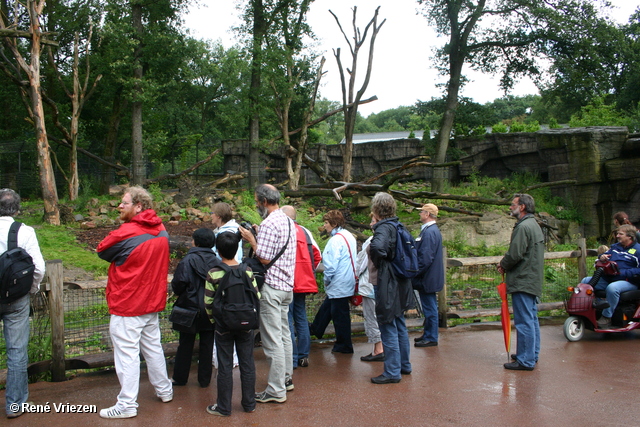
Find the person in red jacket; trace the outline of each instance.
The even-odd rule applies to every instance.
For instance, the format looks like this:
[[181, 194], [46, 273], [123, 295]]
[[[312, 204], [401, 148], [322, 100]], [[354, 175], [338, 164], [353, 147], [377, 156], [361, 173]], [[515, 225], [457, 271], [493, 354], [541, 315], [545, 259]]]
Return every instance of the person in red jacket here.
[[[294, 370], [297, 366], [308, 367], [311, 339], [306, 311], [306, 295], [318, 293], [318, 288], [315, 276], [315, 270], [322, 258], [320, 250], [308, 229], [296, 223], [296, 259], [293, 302], [289, 306], [289, 325], [292, 339], [293, 355], [293, 364]], [[296, 221], [296, 210], [288, 205], [281, 208], [283, 212], [293, 220]]]
[[157, 314], [165, 309], [167, 294], [167, 278], [169, 262], [169, 236], [160, 219], [152, 208], [152, 199], [149, 193], [141, 187], [135, 186], [127, 189], [118, 208], [123, 225], [109, 234], [97, 247], [98, 256], [110, 263], [106, 293], [107, 304], [111, 315], [109, 329], [114, 352], [114, 361], [121, 388], [116, 405], [99, 411], [102, 418], [131, 418], [137, 415], [137, 397], [139, 388], [140, 362], [139, 354], [141, 350], [147, 366], [149, 379], [161, 401], [170, 402], [173, 398], [173, 388], [167, 374], [166, 363], [160, 340], [161, 336]]

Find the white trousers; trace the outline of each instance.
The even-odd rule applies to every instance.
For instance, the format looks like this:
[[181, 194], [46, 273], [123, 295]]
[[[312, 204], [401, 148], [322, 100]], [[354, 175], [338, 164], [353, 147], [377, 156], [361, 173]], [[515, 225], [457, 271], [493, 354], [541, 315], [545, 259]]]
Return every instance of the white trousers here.
[[167, 373], [166, 362], [161, 344], [161, 336], [158, 317], [158, 313], [151, 313], [142, 316], [126, 317], [111, 315], [109, 328], [114, 351], [114, 358], [116, 371], [121, 387], [116, 407], [123, 411], [138, 408], [137, 399], [139, 389], [140, 367], [140, 360], [139, 355], [141, 351], [146, 362], [149, 380], [154, 387], [157, 397], [169, 396], [173, 393], [172, 386]]

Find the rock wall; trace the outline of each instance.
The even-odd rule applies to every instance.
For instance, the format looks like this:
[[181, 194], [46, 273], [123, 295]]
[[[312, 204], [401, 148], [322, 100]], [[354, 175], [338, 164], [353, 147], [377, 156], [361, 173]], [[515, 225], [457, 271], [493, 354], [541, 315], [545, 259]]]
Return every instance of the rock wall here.
[[[581, 209], [584, 220], [580, 234], [587, 237], [594, 236], [605, 238], [611, 233], [611, 216], [618, 211], [626, 211], [634, 223], [640, 223], [640, 135], [628, 135], [627, 127], [588, 127], [544, 130], [533, 133], [489, 134], [482, 137], [459, 139], [452, 144], [467, 153], [460, 166], [451, 168], [450, 176], [453, 181], [463, 180], [476, 171], [488, 176], [505, 178], [515, 172], [527, 172], [540, 176], [543, 181], [577, 180], [577, 185], [552, 187], [552, 193], [569, 200]], [[417, 139], [354, 144], [353, 171], [354, 181], [377, 174], [402, 164], [408, 160], [424, 153], [424, 143]], [[282, 149], [273, 149], [267, 154], [258, 154], [258, 150], [251, 150], [248, 141], [224, 141], [223, 146], [226, 171], [248, 172], [250, 178], [242, 185], [251, 186], [265, 181], [282, 182], [286, 179]], [[310, 147], [308, 154], [326, 170], [339, 177], [342, 169], [342, 145], [317, 145]], [[430, 180], [431, 168], [412, 168], [413, 178]], [[318, 183], [318, 179], [312, 171], [304, 168], [302, 183]], [[487, 237], [486, 243], [490, 244], [491, 238]]]
[[640, 139], [633, 135], [630, 139], [626, 127], [587, 127], [547, 130], [531, 133], [487, 135], [483, 138], [470, 138], [456, 141], [456, 146], [469, 155], [462, 159], [463, 163], [457, 170], [459, 178], [463, 179], [475, 171], [490, 176], [505, 177], [514, 172], [530, 172], [538, 175], [545, 181], [577, 180], [576, 185], [553, 187], [552, 193], [567, 199], [580, 208], [584, 220], [580, 231], [585, 237], [594, 236], [605, 239], [611, 232], [613, 214], [618, 211], [626, 211], [634, 223], [640, 222]]

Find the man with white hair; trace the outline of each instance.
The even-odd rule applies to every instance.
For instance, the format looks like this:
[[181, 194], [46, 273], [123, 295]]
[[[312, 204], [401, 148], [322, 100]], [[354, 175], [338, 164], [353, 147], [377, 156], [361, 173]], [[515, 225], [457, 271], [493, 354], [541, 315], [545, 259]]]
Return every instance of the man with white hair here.
[[419, 274], [411, 280], [413, 288], [419, 292], [424, 318], [424, 329], [422, 335], [414, 339], [416, 347], [429, 347], [438, 345], [438, 314], [437, 293], [443, 289], [444, 283], [444, 268], [442, 236], [436, 222], [438, 214], [438, 206], [428, 203], [419, 209], [420, 221], [422, 225], [420, 236], [415, 240], [419, 263]]

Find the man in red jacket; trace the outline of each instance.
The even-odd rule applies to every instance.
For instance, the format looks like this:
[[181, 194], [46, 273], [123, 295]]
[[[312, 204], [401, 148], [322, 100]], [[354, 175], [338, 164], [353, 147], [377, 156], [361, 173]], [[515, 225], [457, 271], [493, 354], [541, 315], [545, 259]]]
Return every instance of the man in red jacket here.
[[152, 199], [149, 193], [141, 187], [134, 186], [127, 189], [118, 208], [123, 225], [110, 233], [97, 247], [99, 257], [111, 263], [108, 273], [106, 297], [111, 316], [109, 329], [113, 345], [115, 366], [121, 388], [116, 405], [99, 411], [102, 418], [131, 418], [137, 415], [140, 368], [139, 354], [142, 350], [147, 366], [149, 379], [162, 402], [170, 402], [173, 398], [172, 384], [167, 375], [166, 363], [160, 339], [161, 335], [157, 313], [164, 310], [166, 304], [169, 255], [168, 234], [160, 219], [152, 208]]
[[[294, 286], [294, 296], [289, 308], [289, 325], [291, 334], [293, 353], [293, 368], [299, 367], [309, 367], [309, 357], [311, 339], [306, 310], [306, 295], [318, 293], [318, 289], [315, 274], [315, 270], [321, 260], [321, 252], [310, 231], [296, 222], [296, 260]], [[287, 205], [280, 209], [295, 222], [297, 216], [294, 206]]]

